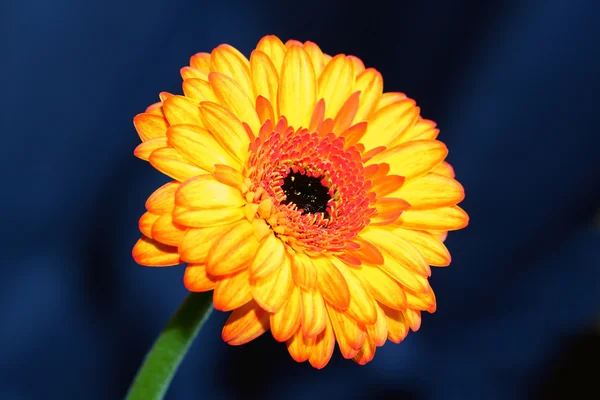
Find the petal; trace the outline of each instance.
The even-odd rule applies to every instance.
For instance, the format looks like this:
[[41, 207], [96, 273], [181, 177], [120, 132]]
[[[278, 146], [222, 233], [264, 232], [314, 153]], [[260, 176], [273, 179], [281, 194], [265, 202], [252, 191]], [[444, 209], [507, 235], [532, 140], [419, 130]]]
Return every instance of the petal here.
[[149, 212], [145, 212], [140, 218], [138, 224], [139, 229], [141, 233], [148, 237], [152, 237], [152, 226], [154, 223], [160, 216]]
[[199, 52], [194, 55], [190, 58], [190, 66], [196, 69], [203, 71], [207, 73], [210, 72], [210, 66], [211, 54], [203, 52]]
[[452, 206], [440, 208], [421, 210], [407, 210], [397, 222], [405, 228], [428, 230], [441, 230], [445, 231], [462, 229], [468, 225], [469, 217], [459, 206]]
[[232, 155], [242, 162], [244, 162], [248, 156], [247, 152], [249, 143], [249, 138], [240, 120], [231, 112], [222, 106], [215, 103], [207, 102], [202, 102], [199, 109], [205, 125], [212, 133], [220, 144]]
[[354, 92], [346, 101], [342, 106], [339, 111], [334, 120], [333, 125], [332, 131], [339, 135], [345, 132], [351, 126], [357, 112], [359, 104], [359, 98], [360, 92]]
[[316, 77], [320, 75], [325, 66], [325, 64], [322, 52], [318, 45], [310, 41], [306, 41], [303, 46], [305, 51], [309, 56], [315, 72]]
[[409, 242], [414, 247], [422, 254], [428, 264], [432, 266], [444, 267], [449, 265], [451, 261], [451, 257], [450, 253], [444, 244], [436, 237], [429, 232], [413, 230], [411, 229], [398, 228], [394, 230], [395, 234]]
[[318, 278], [317, 283], [318, 289], [322, 294], [325, 300], [339, 309], [344, 311], [348, 309], [351, 294], [347, 284], [343, 276], [335, 265], [326, 257], [319, 257], [311, 259], [318, 272]]
[[174, 148], [169, 147], [156, 150], [150, 155], [149, 160], [150, 164], [155, 168], [166, 175], [181, 182], [186, 180], [191, 177], [207, 173], [208, 172], [196, 166]]
[[241, 165], [239, 161], [233, 157], [225, 150], [211, 133], [205, 129], [194, 125], [182, 125], [171, 126], [167, 133], [169, 144], [175, 148], [182, 154], [196, 165], [209, 172], [213, 172], [216, 164], [228, 165], [241, 170]]
[[391, 104], [377, 111], [369, 118], [368, 123], [367, 130], [361, 141], [368, 150], [379, 146], [387, 146], [391, 143], [405, 131], [411, 127], [416, 123], [419, 113], [419, 109], [415, 107], [415, 102], [411, 99], [407, 99], [396, 103]]
[[202, 175], [190, 179], [182, 183], [175, 194], [175, 204], [190, 209], [197, 210], [236, 207], [240, 207], [246, 204], [246, 199], [242, 195], [239, 189], [230, 186], [215, 180], [212, 175]]
[[260, 120], [261, 124], [265, 124], [265, 122], [269, 121], [273, 121], [275, 117], [274, 116], [275, 114], [271, 102], [262, 96], [258, 96], [256, 100], [256, 110]]
[[376, 350], [376, 346], [372, 338], [368, 334], [363, 345], [359, 350], [355, 356], [353, 357], [353, 361], [360, 365], [364, 365], [371, 361], [374, 357]]
[[386, 315], [386, 319], [388, 331], [388, 339], [394, 343], [398, 343], [402, 342], [407, 335], [409, 327], [405, 320], [404, 315], [402, 311], [389, 308], [384, 305], [379, 305]]
[[[362, 232], [362, 236], [369, 240], [383, 252], [403, 266], [413, 271], [417, 274], [424, 276], [430, 276], [431, 272], [430, 268], [426, 261], [418, 250], [413, 247], [410, 243], [394, 233], [385, 229], [369, 229]], [[387, 269], [382, 267], [388, 273]]]
[[[394, 194], [403, 184], [406, 178], [396, 175], [386, 175], [372, 180], [373, 184], [370, 191], [377, 193], [377, 197], [383, 197], [389, 194], [394, 193], [393, 197], [398, 197], [411, 203], [402, 196]], [[412, 206], [412, 203], [409, 205]]]
[[381, 109], [393, 103], [395, 103], [403, 100], [407, 98], [407, 97], [404, 93], [396, 92], [388, 92], [382, 94], [377, 105], [377, 110]]
[[141, 140], [145, 142], [149, 140], [165, 136], [169, 124], [164, 117], [147, 113], [135, 115], [133, 120], [134, 126]]
[[407, 201], [411, 205], [411, 209], [432, 208], [455, 205], [464, 199], [464, 190], [461, 184], [455, 180], [438, 174], [430, 173], [426, 175], [408, 182], [393, 194], [393, 196], [401, 198]]
[[301, 46], [292, 46], [288, 50], [283, 61], [279, 82], [278, 105], [280, 115], [285, 115], [289, 124], [295, 128], [304, 127], [308, 127], [310, 120], [316, 101], [316, 76], [310, 58]]
[[252, 284], [252, 295], [255, 301], [264, 309], [272, 313], [279, 311], [288, 299], [295, 285], [292, 278], [290, 265], [286, 257], [283, 265], [276, 271], [264, 278], [260, 279], [253, 279]]
[[366, 331], [359, 326], [357, 322], [347, 316], [342, 312], [327, 304], [326, 306], [339, 348], [344, 358], [349, 359], [355, 356], [364, 343], [366, 338]]
[[244, 176], [236, 169], [227, 165], [219, 164], [215, 164], [215, 170], [213, 173], [213, 177], [218, 181], [222, 183], [237, 189], [237, 190], [241, 190], [243, 184]]
[[289, 352], [293, 359], [298, 362], [303, 362], [309, 359], [312, 353], [314, 345], [316, 341], [316, 337], [307, 338], [303, 336], [300, 329], [296, 331], [292, 337], [286, 341], [286, 344]]
[[310, 257], [303, 253], [295, 253], [290, 255], [292, 274], [294, 280], [302, 289], [313, 290], [317, 287], [317, 281], [318, 273]]
[[163, 244], [147, 237], [142, 237], [134, 246], [132, 252], [132, 256], [137, 263], [144, 266], [170, 266], [180, 264], [179, 255], [177, 252], [177, 248]]
[[286, 47], [281, 41], [280, 39], [272, 35], [270, 35], [262, 38], [257, 45], [256, 49], [261, 51], [267, 55], [271, 60], [273, 64], [277, 71], [280, 71], [286, 51]]
[[152, 227], [152, 238], [162, 243], [172, 246], [178, 246], [185, 233], [187, 228], [174, 223], [171, 214], [162, 214], [155, 222]]
[[153, 193], [148, 199], [145, 204], [146, 209], [150, 212], [157, 214], [169, 213], [173, 210], [174, 206], [174, 199], [175, 193], [178, 188], [180, 184], [179, 182], [169, 182], [162, 186]]
[[252, 300], [251, 289], [249, 281], [249, 274], [247, 269], [243, 270], [225, 277], [220, 277], [215, 286], [213, 294], [213, 302], [215, 309], [222, 311], [229, 311], [240, 307]]
[[232, 79], [245, 93], [248, 97], [253, 97], [252, 84], [250, 78], [249, 61], [238, 50], [231, 46], [226, 44], [223, 44], [214, 49], [211, 55], [211, 72], [218, 72]]
[[244, 207], [235, 207], [215, 209], [191, 210], [181, 207], [176, 207], [173, 212], [174, 221], [179, 224], [192, 228], [205, 228], [220, 225], [224, 225], [239, 221], [244, 218]]
[[400, 285], [380, 268], [376, 266], [364, 265], [354, 270], [355, 274], [359, 277], [374, 298], [381, 303], [386, 305], [392, 308], [402, 310], [406, 308], [406, 299], [404, 291]]
[[441, 141], [413, 141], [396, 146], [374, 156], [368, 163], [379, 162], [385, 162], [390, 164], [390, 174], [403, 176], [408, 180], [416, 178], [425, 174], [442, 162], [447, 155], [448, 151], [446, 147]]
[[253, 279], [261, 279], [271, 274], [285, 264], [286, 260], [285, 248], [283, 242], [272, 233], [263, 238], [255, 253], [250, 269], [250, 273]]
[[196, 292], [202, 292], [209, 291], [214, 289], [216, 284], [216, 278], [207, 274], [206, 270], [206, 266], [202, 264], [189, 264], [186, 269], [184, 275], [184, 285], [189, 291]]
[[190, 79], [198, 79], [207, 80], [207, 76], [208, 76], [207, 72], [202, 71], [194, 68], [192, 67], [183, 67], [180, 71], [181, 76], [184, 81]]
[[261, 96], [272, 104], [277, 104], [277, 95], [279, 83], [279, 77], [277, 71], [270, 58], [266, 54], [259, 50], [254, 50], [251, 55], [250, 60], [250, 68], [253, 86], [255, 97]]
[[407, 308], [403, 313], [405, 321], [413, 332], [415, 332], [419, 330], [421, 323], [421, 313], [420, 311]]
[[410, 290], [406, 290], [406, 294], [407, 304], [408, 308], [416, 310], [424, 311], [428, 311], [430, 313], [434, 313], [436, 310], [436, 298], [432, 289], [427, 293], [417, 293]]
[[383, 256], [377, 247], [372, 244], [361, 237], [352, 239], [360, 245], [360, 250], [355, 253], [361, 260], [361, 264], [362, 263], [373, 265], [382, 265], [384, 261]]
[[253, 132], [258, 132], [260, 126], [260, 122], [254, 106], [254, 99], [249, 96], [249, 92], [247, 92], [231, 78], [225, 75], [214, 72], [209, 75], [209, 82], [217, 98], [221, 104], [236, 116], [239, 120], [248, 124]]
[[335, 338], [332, 326], [329, 318], [326, 318], [326, 324], [325, 328], [316, 338], [309, 360], [310, 364], [317, 369], [321, 369], [328, 363], [332, 356], [335, 346]]
[[249, 266], [258, 246], [258, 242], [254, 237], [252, 224], [246, 220], [242, 220], [237, 223], [230, 226], [229, 229], [223, 229], [221, 233], [210, 249], [206, 259], [207, 271], [212, 275], [224, 275], [236, 272]]
[[301, 290], [302, 312], [301, 318], [302, 324], [302, 334], [306, 337], [314, 337], [321, 333], [325, 328], [328, 317], [323, 298], [321, 294], [318, 290], [313, 291], [307, 290]]
[[346, 315], [352, 318], [361, 324], [372, 324], [376, 322], [377, 315], [375, 306], [375, 302], [373, 298], [362, 282], [347, 265], [337, 259], [333, 259], [333, 262], [339, 270], [348, 286], [350, 293], [350, 300], [348, 308], [345, 312]]
[[414, 140], [432, 140], [436, 139], [439, 133], [439, 129], [435, 129], [436, 125], [433, 121], [423, 119], [419, 117], [414, 125], [409, 129], [405, 131], [402, 135], [397, 137], [391, 144], [392, 146], [409, 141]]
[[367, 120], [374, 111], [381, 96], [383, 91], [383, 79], [381, 74], [376, 70], [372, 68], [368, 68], [357, 77], [354, 90], [356, 91], [360, 91], [360, 98], [358, 110], [355, 119], [357, 122]]
[[204, 101], [216, 102], [218, 101], [212, 87], [208, 82], [208, 77], [205, 79], [200, 79], [196, 78], [190, 79], [185, 79], [182, 85], [183, 91], [186, 96], [199, 102]]
[[377, 320], [375, 324], [367, 326], [367, 333], [373, 340], [376, 346], [382, 346], [386, 343], [388, 333], [387, 322], [386, 317], [384, 312], [378, 304], [377, 306]]
[[318, 99], [324, 98], [326, 109], [325, 118], [334, 118], [341, 107], [353, 91], [354, 78], [352, 68], [352, 64], [342, 53], [334, 57], [326, 66], [318, 79]]
[[190, 124], [203, 126], [203, 122], [202, 122], [196, 101], [182, 96], [171, 96], [164, 101], [163, 110], [166, 118], [170, 125], [181, 124]]
[[205, 228], [191, 228], [187, 230], [179, 244], [178, 250], [182, 261], [193, 263], [205, 263], [210, 249], [217, 240], [219, 239], [223, 232], [229, 230], [231, 227], [222, 225]]
[[411, 206], [405, 200], [397, 198], [376, 198], [375, 207], [377, 211], [371, 218], [371, 225], [384, 225], [389, 224], [397, 220], [405, 210]]
[[167, 137], [157, 137], [159, 138], [150, 139], [140, 144], [135, 148], [134, 153], [135, 156], [143, 160], [148, 160], [152, 152], [159, 149], [168, 147], [167, 141]]
[[450, 178], [454, 178], [455, 177], [455, 173], [453, 168], [448, 162], [444, 161], [443, 161], [430, 171], [434, 173]]
[[231, 345], [242, 345], [256, 338], [266, 332], [269, 328], [269, 314], [258, 306], [253, 300], [232, 312], [224, 326], [222, 332], [222, 337], [224, 341]]
[[278, 341], [283, 342], [287, 340], [299, 329], [301, 324], [302, 305], [299, 287], [294, 286], [289, 298], [282, 308], [277, 312], [270, 315], [270, 324], [273, 337]]

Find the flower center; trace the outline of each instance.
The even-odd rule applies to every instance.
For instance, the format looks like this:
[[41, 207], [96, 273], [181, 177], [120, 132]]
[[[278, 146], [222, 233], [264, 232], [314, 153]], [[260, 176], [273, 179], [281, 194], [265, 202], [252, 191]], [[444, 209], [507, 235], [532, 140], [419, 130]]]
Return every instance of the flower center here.
[[307, 176], [299, 172], [295, 172], [287, 175], [284, 179], [281, 187], [287, 198], [281, 202], [286, 205], [291, 203], [295, 204], [297, 208], [301, 210], [302, 214], [313, 213], [324, 213], [326, 218], [330, 218], [326, 209], [331, 197], [328, 193], [329, 189], [321, 183], [321, 177]]

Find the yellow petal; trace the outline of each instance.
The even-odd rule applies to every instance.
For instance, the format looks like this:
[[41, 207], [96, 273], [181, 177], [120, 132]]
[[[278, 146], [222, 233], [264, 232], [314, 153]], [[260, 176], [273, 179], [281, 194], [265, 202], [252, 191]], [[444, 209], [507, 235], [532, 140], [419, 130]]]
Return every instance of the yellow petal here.
[[368, 68], [357, 77], [354, 90], [360, 92], [359, 107], [355, 119], [356, 122], [367, 120], [372, 115], [383, 92], [383, 79], [381, 74], [376, 70], [372, 68]]
[[196, 166], [174, 148], [168, 147], [156, 150], [151, 154], [148, 161], [149, 161], [151, 165], [161, 172], [181, 182], [186, 180], [189, 178], [207, 173], [208, 172]]
[[254, 280], [264, 278], [283, 266], [287, 259], [283, 242], [272, 233], [270, 233], [262, 239], [252, 262], [250, 269], [250, 273]]
[[421, 253], [429, 265], [442, 267], [450, 265], [451, 257], [450, 253], [444, 244], [435, 236], [428, 232], [402, 228], [394, 228], [394, 233], [407, 241]]
[[[430, 268], [426, 261], [419, 251], [412, 246], [409, 242], [387, 229], [369, 229], [362, 232], [362, 236], [370, 241], [384, 253], [405, 267], [413, 271], [417, 274], [424, 276], [430, 276], [431, 272]], [[388, 273], [387, 269], [382, 267]]]
[[382, 198], [377, 198], [375, 202], [376, 213], [371, 218], [371, 225], [387, 225], [397, 220], [404, 211], [410, 207], [410, 204], [404, 200], [399, 198], [391, 198], [386, 197]]
[[326, 318], [326, 324], [325, 328], [316, 338], [309, 360], [310, 364], [317, 369], [322, 369], [330, 360], [335, 347], [335, 336], [329, 318]]
[[224, 275], [236, 272], [242, 269], [247, 269], [254, 255], [258, 246], [258, 241], [254, 238], [252, 224], [244, 219], [233, 225], [228, 229], [224, 229], [209, 251], [206, 259], [207, 271], [212, 275]]
[[215, 227], [201, 228], [191, 228], [186, 231], [178, 246], [178, 250], [182, 261], [193, 263], [205, 263], [210, 249], [223, 232], [231, 228], [228, 226], [213, 226]]
[[404, 291], [400, 285], [380, 268], [376, 266], [363, 265], [359, 268], [354, 269], [355, 274], [359, 277], [374, 298], [378, 301], [392, 308], [402, 310], [406, 308], [406, 299]]
[[377, 315], [375, 307], [375, 302], [369, 291], [366, 288], [361, 281], [348, 266], [341, 261], [333, 258], [333, 262], [339, 270], [348, 286], [350, 293], [350, 300], [348, 308], [345, 312], [346, 315], [352, 318], [361, 324], [372, 324], [376, 322]]
[[219, 278], [215, 286], [213, 294], [213, 302], [215, 309], [222, 311], [229, 311], [240, 307], [252, 300], [252, 298], [249, 281], [249, 274], [247, 269], [235, 273], [224, 277]]
[[288, 299], [294, 287], [294, 284], [291, 273], [291, 268], [286, 257], [283, 265], [276, 271], [262, 279], [253, 279], [252, 284], [252, 295], [255, 301], [264, 309], [272, 313], [279, 311]]
[[378, 304], [377, 306], [377, 320], [375, 324], [367, 326], [367, 334], [373, 339], [375, 346], [382, 346], [386, 342], [388, 333], [387, 322], [386, 317], [384, 312]]
[[446, 207], [422, 210], [407, 210], [397, 222], [405, 228], [427, 230], [440, 230], [445, 231], [462, 229], [468, 225], [469, 219], [468, 215], [458, 206]]
[[357, 324], [357, 322], [347, 316], [342, 312], [327, 304], [326, 306], [335, 335], [339, 347], [343, 357], [349, 359], [355, 356], [364, 343], [366, 338], [366, 331]]
[[417, 179], [410, 181], [403, 185], [395, 192], [392, 195], [403, 199], [410, 203], [412, 209], [436, 208], [455, 205], [464, 199], [464, 190], [461, 184], [455, 180], [438, 174], [430, 173]]
[[215, 137], [220, 144], [232, 155], [238, 160], [244, 163], [248, 156], [248, 146], [250, 141], [245, 129], [239, 119], [230, 111], [222, 106], [215, 103], [207, 102], [202, 102], [199, 107], [202, 118], [206, 127]]
[[146, 209], [150, 212], [154, 214], [158, 214], [169, 213], [173, 210], [174, 206], [174, 199], [175, 193], [181, 183], [175, 181], [167, 183], [156, 190], [148, 199], [145, 204]]
[[436, 298], [432, 289], [427, 293], [420, 293], [414, 292], [410, 290], [406, 290], [407, 306], [411, 309], [423, 311], [427, 311], [430, 313], [434, 313], [436, 310]]
[[317, 283], [318, 289], [322, 294], [325, 300], [339, 309], [344, 311], [348, 309], [351, 294], [347, 284], [343, 276], [335, 265], [326, 257], [318, 257], [311, 259], [318, 272], [318, 276]]
[[407, 310], [403, 311], [404, 318], [406, 322], [412, 331], [414, 332], [418, 331], [421, 325], [421, 313], [420, 311], [407, 308]]
[[157, 137], [159, 138], [150, 139], [142, 143], [136, 147], [134, 151], [134, 155], [139, 158], [146, 161], [148, 160], [152, 152], [159, 149], [168, 147], [167, 141], [167, 137]]
[[293, 334], [291, 338], [286, 341], [286, 344], [289, 352], [293, 359], [298, 362], [303, 362], [309, 359], [312, 353], [316, 339], [315, 337], [307, 338], [303, 336], [300, 329]]
[[233, 157], [225, 150], [211, 133], [205, 129], [194, 125], [182, 125], [171, 126], [167, 133], [169, 143], [193, 163], [206, 171], [213, 172], [216, 164], [228, 165], [241, 170], [241, 165], [239, 161]]
[[368, 334], [363, 345], [359, 350], [355, 356], [353, 357], [353, 361], [360, 365], [364, 365], [371, 361], [374, 357], [376, 350], [376, 346], [372, 338]]
[[327, 317], [327, 313], [322, 295], [318, 290], [313, 291], [307, 290], [301, 290], [302, 310], [302, 334], [306, 337], [314, 337], [321, 333], [325, 329]]
[[313, 290], [317, 287], [317, 281], [318, 273], [310, 257], [303, 253], [295, 253], [290, 255], [292, 274], [294, 280], [302, 289]]
[[286, 51], [286, 47], [281, 41], [280, 39], [272, 35], [270, 35], [262, 38], [258, 43], [256, 48], [266, 54], [271, 60], [276, 70], [279, 72], [281, 68]]
[[297, 331], [301, 324], [302, 306], [299, 287], [294, 286], [288, 300], [278, 312], [270, 315], [270, 324], [273, 337], [278, 341], [283, 342], [287, 340]]
[[256, 338], [266, 332], [269, 328], [269, 314], [258, 306], [253, 300], [232, 312], [224, 326], [222, 332], [222, 337], [224, 341], [231, 345], [242, 345]]
[[208, 82], [208, 77], [205, 79], [200, 79], [196, 78], [192, 79], [185, 79], [182, 86], [185, 96], [195, 100], [198, 102], [205, 101], [218, 102], [217, 98], [211, 86]]
[[132, 256], [138, 264], [146, 266], [170, 266], [180, 264], [179, 255], [177, 252], [177, 248], [163, 244], [147, 237], [142, 237], [134, 246], [132, 252]]
[[180, 185], [175, 195], [175, 204], [186, 208], [196, 210], [235, 207], [240, 207], [246, 204], [246, 200], [239, 190], [216, 180], [212, 175], [202, 175], [188, 180]]
[[236, 207], [215, 209], [191, 210], [181, 207], [175, 207], [173, 212], [174, 220], [177, 223], [192, 228], [204, 228], [221, 225], [226, 225], [240, 220], [244, 218], [244, 207]]
[[223, 44], [214, 49], [211, 55], [211, 72], [217, 72], [229, 77], [234, 81], [235, 81], [248, 97], [253, 97], [252, 84], [250, 79], [249, 62], [237, 49], [229, 45]]
[[184, 275], [184, 285], [189, 291], [196, 292], [203, 292], [213, 290], [215, 287], [217, 279], [214, 277], [207, 274], [206, 270], [206, 266], [202, 264], [189, 264], [186, 269]]
[[351, 61], [347, 60], [343, 53], [334, 57], [326, 66], [318, 79], [318, 92], [317, 99], [325, 99], [325, 118], [334, 118], [343, 104], [354, 90], [354, 79]]
[[243, 184], [244, 176], [236, 169], [230, 166], [221, 164], [216, 164], [215, 169], [213, 173], [213, 177], [218, 181], [231, 187], [241, 190]]
[[173, 222], [172, 215], [170, 214], [162, 214], [155, 222], [152, 227], [152, 238], [162, 243], [172, 246], [178, 246], [185, 233], [186, 228]]
[[379, 146], [387, 146], [406, 130], [416, 123], [418, 116], [418, 108], [415, 108], [415, 100], [407, 99], [405, 100], [391, 104], [377, 111], [369, 118], [368, 123], [367, 130], [361, 141], [368, 150]]
[[254, 50], [251, 55], [250, 60], [250, 68], [255, 97], [261, 96], [268, 101], [272, 105], [277, 103], [277, 96], [279, 81], [279, 77], [277, 71], [270, 58], [266, 54], [259, 50]]
[[183, 67], [180, 71], [181, 76], [184, 81], [190, 79], [196, 79], [207, 80], [208, 75], [207, 72], [206, 72], [196, 69], [192, 67]]
[[283, 61], [280, 77], [278, 99], [279, 114], [286, 117], [290, 126], [297, 128], [302, 127], [307, 128], [316, 102], [316, 76], [310, 58], [301, 46], [292, 46], [288, 50]]
[[258, 132], [260, 126], [260, 122], [254, 106], [254, 100], [249, 96], [248, 92], [244, 91], [241, 86], [237, 84], [234, 80], [227, 76], [219, 73], [214, 72], [209, 75], [209, 82], [217, 98], [222, 105], [235, 115], [239, 120], [248, 124], [253, 132]]
[[191, 124], [200, 126], [204, 126], [201, 119], [197, 104], [194, 100], [181, 96], [171, 96], [164, 101], [163, 110], [166, 118], [170, 125], [181, 124]]
[[446, 147], [442, 142], [436, 141], [412, 141], [407, 143], [401, 144], [376, 155], [369, 162], [369, 164], [382, 162], [389, 163], [390, 167], [390, 173], [396, 175], [404, 176], [406, 181], [417, 178], [427, 173], [444, 160], [447, 155], [448, 151]]
[[194, 55], [190, 58], [190, 66], [196, 69], [203, 71], [207, 73], [210, 72], [210, 66], [211, 54], [203, 52], [199, 52]]
[[136, 130], [140, 138], [143, 142], [153, 139], [166, 136], [166, 132], [169, 125], [168, 121], [164, 117], [147, 113], [135, 115], [133, 122]]
[[402, 311], [389, 308], [384, 305], [380, 305], [386, 316], [387, 327], [388, 333], [388, 339], [395, 343], [400, 343], [407, 336], [409, 327], [407, 322], [405, 320], [404, 315]]
[[138, 226], [141, 233], [148, 237], [152, 237], [152, 226], [154, 223], [160, 216], [149, 212], [145, 212], [139, 220]]
[[311, 60], [316, 76], [320, 76], [321, 73], [325, 66], [325, 64], [322, 52], [318, 45], [310, 41], [306, 41], [303, 45], [304, 49], [309, 56]]
[[382, 94], [377, 105], [376, 110], [382, 109], [383, 108], [393, 103], [394, 103], [407, 99], [407, 97], [404, 93], [396, 92], [388, 92]]
[[403, 134], [398, 137], [389, 145], [392, 146], [409, 141], [414, 140], [432, 140], [436, 139], [439, 133], [439, 129], [435, 129], [436, 123], [432, 121], [424, 119], [419, 117], [416, 122], [411, 128], [406, 130]]
[[433, 168], [431, 172], [434, 173], [450, 178], [454, 178], [455, 177], [455, 173], [453, 168], [448, 162], [444, 161], [443, 161], [434, 168]]

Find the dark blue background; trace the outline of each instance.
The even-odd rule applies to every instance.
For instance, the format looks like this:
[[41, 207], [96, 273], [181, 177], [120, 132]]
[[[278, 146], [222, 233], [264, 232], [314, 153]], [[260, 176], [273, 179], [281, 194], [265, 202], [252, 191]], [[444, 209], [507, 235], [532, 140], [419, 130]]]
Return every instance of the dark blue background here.
[[[280, 1], [78, 1], [74, 0], [30, 1], [4, 0], [0, 6], [1, 151], [2, 191], [0, 198], [2, 273], [0, 281], [0, 399], [121, 399], [145, 352], [185, 295], [181, 268], [149, 269], [136, 266], [129, 253], [139, 234], [136, 226], [146, 198], [165, 178], [131, 154], [138, 141], [131, 118], [157, 99], [159, 91], [181, 92], [179, 70], [193, 54], [228, 42], [247, 54], [264, 34], [317, 42], [327, 53], [352, 53], [383, 72], [386, 91], [402, 91], [418, 101], [424, 116], [438, 122], [458, 178], [467, 190], [463, 205], [472, 218], [469, 228], [450, 235], [447, 243], [454, 257], [451, 268], [435, 270], [432, 280], [439, 304], [437, 314], [425, 316], [421, 330], [398, 345], [387, 343], [368, 366], [360, 367], [336, 355], [322, 372], [292, 361], [284, 347], [267, 335], [237, 349], [221, 342], [220, 329], [227, 315], [214, 312], [175, 378], [169, 399], [261, 397], [267, 399], [290, 398], [517, 399], [556, 395], [561, 388], [577, 389], [588, 383], [580, 358], [593, 353], [592, 365], [597, 365], [598, 343], [592, 329], [600, 311], [600, 231], [594, 219], [600, 205], [599, 127], [600, 58], [599, 4], [596, 0], [444, 1], [400, 1], [384, 7], [371, 2], [307, 1], [290, 4]], [[575, 371], [575, 381], [565, 381], [565, 372]]]

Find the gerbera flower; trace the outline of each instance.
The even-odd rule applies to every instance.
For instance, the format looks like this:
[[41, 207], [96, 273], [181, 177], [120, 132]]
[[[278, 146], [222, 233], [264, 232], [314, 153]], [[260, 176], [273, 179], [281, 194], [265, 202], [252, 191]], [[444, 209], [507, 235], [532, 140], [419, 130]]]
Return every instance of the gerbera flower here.
[[134, 153], [174, 180], [155, 191], [146, 202], [147, 211], [140, 219], [139, 227], [144, 236], [134, 245], [133, 256], [140, 265], [165, 266], [187, 263], [183, 282], [190, 291], [213, 291], [214, 308], [232, 312], [222, 331], [223, 340], [235, 346], [247, 343], [270, 329], [275, 340], [285, 342], [292, 357], [321, 369], [329, 362], [336, 341], [343, 356], [364, 365], [387, 340], [397, 343], [421, 326], [421, 311], [435, 312], [437, 302], [428, 281], [431, 266], [449, 266], [450, 255], [443, 242], [448, 231], [466, 227], [469, 216], [457, 205], [465, 195], [446, 159], [447, 147], [437, 139], [436, 123], [421, 117], [419, 107], [402, 93], [383, 93], [383, 78], [377, 70], [365, 67], [359, 58], [341, 54], [331, 58], [312, 42], [282, 41], [272, 35], [261, 39], [249, 60], [232, 46], [221, 45], [210, 53], [197, 53], [181, 71], [184, 96], [160, 93], [160, 101], [133, 119], [142, 142]]

